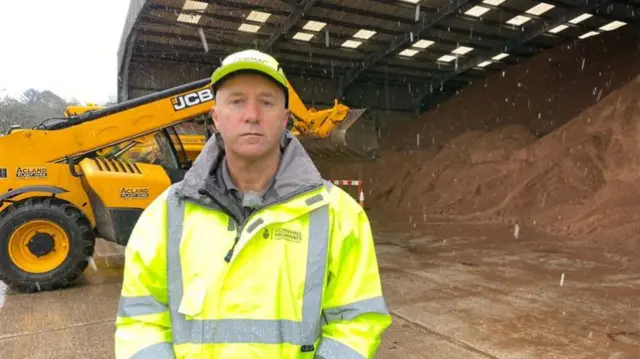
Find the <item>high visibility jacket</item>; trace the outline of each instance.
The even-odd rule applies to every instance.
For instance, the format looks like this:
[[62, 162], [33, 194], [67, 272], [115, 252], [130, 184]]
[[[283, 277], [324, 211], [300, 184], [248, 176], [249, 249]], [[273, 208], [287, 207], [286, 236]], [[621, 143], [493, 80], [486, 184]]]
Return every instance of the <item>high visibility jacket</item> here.
[[212, 137], [181, 183], [173, 185], [145, 210], [135, 227], [126, 248], [124, 277], [116, 324], [115, 346], [117, 358], [264, 358], [292, 359], [297, 358], [373, 358], [380, 344], [382, 335], [392, 322], [383, 297], [377, 261], [370, 225], [365, 212], [351, 196], [338, 187], [324, 181], [296, 138], [286, 132], [282, 144], [283, 154], [271, 194], [264, 205], [241, 222], [231, 199], [212, 177], [223, 156], [220, 136]]

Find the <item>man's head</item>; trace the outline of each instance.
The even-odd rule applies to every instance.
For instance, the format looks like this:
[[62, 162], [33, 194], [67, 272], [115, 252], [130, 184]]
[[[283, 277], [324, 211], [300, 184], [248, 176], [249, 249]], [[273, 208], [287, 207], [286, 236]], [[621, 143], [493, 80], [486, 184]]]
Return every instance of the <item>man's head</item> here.
[[212, 75], [212, 88], [215, 95], [215, 104], [211, 111], [211, 116], [215, 126], [224, 140], [226, 150], [237, 156], [248, 160], [259, 159], [279, 150], [279, 141], [289, 118], [287, 80], [277, 61], [273, 57], [255, 50], [246, 50], [232, 54], [223, 60], [222, 64]]

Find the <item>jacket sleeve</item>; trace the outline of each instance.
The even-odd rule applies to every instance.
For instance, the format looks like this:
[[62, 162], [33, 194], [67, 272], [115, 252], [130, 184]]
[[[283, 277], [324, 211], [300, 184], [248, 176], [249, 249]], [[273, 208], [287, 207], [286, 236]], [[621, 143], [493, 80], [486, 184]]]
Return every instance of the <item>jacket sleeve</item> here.
[[125, 251], [125, 263], [122, 289], [116, 321], [115, 346], [115, 359], [143, 358], [164, 359], [175, 358], [172, 343], [172, 336], [168, 306], [168, 298], [166, 274], [166, 244], [165, 215], [166, 211], [165, 196], [161, 195], [142, 214], [132, 232]]
[[351, 211], [340, 209], [334, 218], [329, 258], [329, 276], [323, 300], [323, 322], [322, 335], [315, 355], [315, 359], [339, 359], [374, 358], [380, 344], [382, 334], [391, 324], [391, 318], [382, 294], [381, 282], [370, 224], [365, 212], [357, 203], [349, 201], [349, 204], [339, 206], [343, 208], [355, 208]]

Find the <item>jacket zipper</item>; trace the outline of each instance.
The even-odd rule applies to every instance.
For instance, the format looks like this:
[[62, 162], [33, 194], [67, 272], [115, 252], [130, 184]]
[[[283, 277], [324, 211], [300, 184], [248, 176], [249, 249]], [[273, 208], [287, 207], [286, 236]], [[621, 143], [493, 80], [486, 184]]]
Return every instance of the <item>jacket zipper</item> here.
[[238, 242], [242, 232], [243, 227], [237, 217], [236, 217], [224, 206], [208, 191], [204, 189], [199, 189], [198, 192], [199, 194], [207, 196], [210, 199], [217, 204], [217, 206], [231, 218], [233, 218], [236, 223], [237, 227], [236, 236], [235, 236], [233, 244], [231, 248], [227, 253], [224, 258], [225, 262], [229, 263], [233, 255], [233, 252]]
[[239, 226], [232, 246], [230, 250], [229, 249], [224, 259], [228, 264], [233, 256], [233, 253], [237, 244], [238, 244], [243, 228], [243, 226]]
[[238, 227], [236, 235], [232, 246], [224, 257], [224, 262], [230, 263], [230, 262], [240, 238], [245, 224], [249, 222], [249, 219], [253, 217], [255, 213], [263, 209], [283, 202], [291, 198], [301, 194], [315, 189], [323, 185], [321, 185], [306, 188], [292, 193], [288, 195], [267, 203], [262, 206], [257, 208], [250, 216], [246, 218], [245, 222], [241, 226], [239, 220], [208, 191], [202, 188], [198, 190], [198, 194], [204, 195], [216, 203], [219, 208], [228, 215], [235, 220]]

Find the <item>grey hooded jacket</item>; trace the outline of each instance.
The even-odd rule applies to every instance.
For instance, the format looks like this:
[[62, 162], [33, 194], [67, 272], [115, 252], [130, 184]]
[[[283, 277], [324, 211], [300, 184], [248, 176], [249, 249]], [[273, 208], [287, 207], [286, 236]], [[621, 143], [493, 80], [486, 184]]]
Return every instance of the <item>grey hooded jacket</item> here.
[[[224, 211], [237, 221], [238, 226], [243, 226], [246, 214], [242, 207], [229, 191], [220, 177], [221, 172], [220, 167], [222, 165], [225, 152], [222, 137], [217, 132], [207, 142], [182, 181], [176, 185], [176, 193], [179, 198], [191, 200], [208, 207]], [[262, 207], [283, 201], [306, 191], [314, 189], [324, 184], [322, 177], [311, 159], [297, 138], [288, 131], [284, 131], [280, 141], [280, 147], [282, 154], [279, 166], [271, 187], [265, 194]]]

